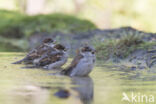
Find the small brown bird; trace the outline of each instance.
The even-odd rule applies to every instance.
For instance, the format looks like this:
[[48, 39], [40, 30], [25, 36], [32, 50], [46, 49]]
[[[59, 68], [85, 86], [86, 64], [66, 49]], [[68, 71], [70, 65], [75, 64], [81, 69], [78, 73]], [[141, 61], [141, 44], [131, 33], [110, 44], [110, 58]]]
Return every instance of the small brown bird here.
[[23, 59], [13, 63], [14, 64], [19, 64], [23, 63], [28, 64], [32, 64], [35, 58], [36, 59], [40, 57], [46, 52], [48, 52], [46, 51], [50, 48], [53, 48], [55, 44], [53, 39], [49, 38], [45, 38], [47, 39], [44, 39], [42, 44], [28, 53], [24, 59], [23, 57]]
[[46, 69], [50, 69], [48, 70], [52, 69], [59, 68], [67, 62], [68, 57], [67, 50], [64, 46], [60, 44], [56, 44], [53, 48], [49, 48], [49, 49], [46, 53], [42, 55], [43, 56], [39, 58], [34, 60], [34, 63], [36, 66], [43, 67]]
[[63, 69], [62, 74], [68, 75], [71, 76], [87, 76], [92, 70], [94, 66], [95, 60], [96, 59], [95, 56], [95, 50], [89, 46], [87, 46], [89, 45], [85, 46], [79, 49], [76, 56], [73, 60], [71, 64], [64, 70]]

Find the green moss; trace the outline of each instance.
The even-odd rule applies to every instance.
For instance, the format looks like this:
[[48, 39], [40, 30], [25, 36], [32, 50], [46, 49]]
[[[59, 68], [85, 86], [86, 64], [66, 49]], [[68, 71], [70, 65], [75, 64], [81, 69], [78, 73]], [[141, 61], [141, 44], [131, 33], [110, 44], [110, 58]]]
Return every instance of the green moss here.
[[[20, 47], [13, 46], [10, 44], [5, 44], [0, 42], [0, 52], [9, 52], [7, 51], [12, 52], [16, 52], [22, 49], [18, 48]], [[7, 47], [7, 48], [6, 49], [6, 47]]]
[[12, 38], [12, 37], [16, 38], [20, 36], [21, 35], [18, 30], [18, 26], [17, 26], [21, 20], [21, 19], [25, 16], [17, 12], [13, 11], [0, 10], [0, 35], [3, 36]]
[[137, 48], [138, 49], [146, 49], [150, 50], [153, 46], [156, 46], [156, 42], [144, 42], [144, 43], [139, 45]]
[[96, 27], [94, 24], [89, 21], [80, 19], [73, 16], [62, 14], [53, 14], [45, 15], [29, 16], [21, 14], [17, 12], [14, 12], [1, 10], [0, 13], [0, 35], [4, 37], [13, 38], [15, 38], [28, 37], [34, 33], [38, 32], [42, 32], [51, 33], [56, 31], [60, 31], [66, 33], [74, 33], [86, 31], [93, 29], [97, 28]]
[[26, 39], [11, 39], [5, 38], [0, 36], [0, 51], [26, 51], [24, 50], [28, 49], [28, 43]]
[[114, 43], [116, 43], [110, 40], [108, 42], [108, 40], [104, 42], [97, 41], [96, 40], [94, 45], [96, 49], [96, 53], [97, 59], [105, 60], [109, 59], [109, 58], [111, 54], [110, 52], [112, 52], [110, 51], [114, 49]]
[[133, 35], [129, 35], [127, 36], [126, 36], [118, 40], [113, 39], [102, 42], [98, 41], [97, 40], [94, 44], [96, 48], [97, 52], [97, 59], [104, 60], [108, 60], [110, 58], [119, 58], [123, 59], [127, 57], [129, 55], [136, 50], [141, 49], [145, 50], [146, 49], [151, 49], [149, 48], [155, 45], [156, 45], [156, 43], [154, 42], [148, 42], [142, 41], [141, 37], [140, 37]]

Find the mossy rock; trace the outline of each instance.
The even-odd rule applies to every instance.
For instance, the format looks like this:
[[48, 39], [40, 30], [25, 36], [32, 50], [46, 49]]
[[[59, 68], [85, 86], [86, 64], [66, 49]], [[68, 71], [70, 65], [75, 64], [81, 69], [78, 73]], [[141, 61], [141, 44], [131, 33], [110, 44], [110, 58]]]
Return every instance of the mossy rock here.
[[151, 41], [151, 42], [144, 41], [141, 39], [142, 38], [137, 36], [131, 35], [130, 36], [126, 36], [123, 38], [117, 39], [119, 40], [114, 39], [110, 39], [103, 41], [96, 40], [94, 43], [94, 45], [97, 51], [97, 59], [106, 61], [110, 59], [110, 58], [117, 59], [124, 59], [128, 57], [130, 55], [137, 50], [147, 50], [151, 48], [151, 47], [156, 45], [156, 42]]

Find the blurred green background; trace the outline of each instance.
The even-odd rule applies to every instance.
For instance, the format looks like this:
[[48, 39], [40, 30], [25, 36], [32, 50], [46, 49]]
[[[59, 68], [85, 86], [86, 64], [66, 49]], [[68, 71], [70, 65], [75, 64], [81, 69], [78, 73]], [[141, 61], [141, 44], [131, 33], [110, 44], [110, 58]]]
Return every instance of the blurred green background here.
[[0, 51], [19, 51], [23, 50], [28, 49], [28, 37], [37, 32], [43, 32], [50, 33], [56, 31], [60, 31], [66, 33], [74, 33], [86, 31], [96, 29], [96, 28], [103, 29], [118, 28], [116, 27], [130, 26], [135, 28], [141, 30], [148, 32], [155, 32], [156, 24], [155, 20], [156, 16], [155, 12], [156, 10], [156, 0], [0, 0], [0, 47]]
[[3, 9], [19, 11], [30, 15], [40, 14], [41, 13], [46, 14], [58, 12], [67, 14], [71, 14], [81, 18], [84, 18], [90, 20], [96, 24], [99, 28], [111, 28], [123, 26], [130, 26], [134, 27], [138, 29], [144, 30], [152, 32], [155, 32], [156, 24], [155, 20], [156, 16], [155, 11], [156, 13], [156, 1], [154, 0], [0, 0], [0, 8]]

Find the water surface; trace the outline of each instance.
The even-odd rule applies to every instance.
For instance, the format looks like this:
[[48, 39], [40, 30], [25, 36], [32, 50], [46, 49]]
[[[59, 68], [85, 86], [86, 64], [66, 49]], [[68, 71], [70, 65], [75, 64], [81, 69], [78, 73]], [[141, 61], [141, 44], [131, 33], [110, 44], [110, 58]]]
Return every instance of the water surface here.
[[[75, 77], [71, 78], [66, 76], [52, 74], [57, 72], [55, 71], [49, 71], [38, 69], [29, 69], [21, 68], [25, 65], [16, 65], [10, 64], [15, 61], [22, 58], [24, 54], [20, 53], [0, 53], [0, 104], [156, 104], [156, 74], [148, 70], [141, 70], [131, 71], [127, 69], [122, 66], [112, 65], [106, 65], [101, 62], [101, 64], [98, 63], [89, 77]], [[64, 90], [68, 92], [68, 96], [61, 98], [58, 96]], [[129, 98], [129, 101], [124, 100], [122, 101], [124, 94]], [[137, 97], [131, 101], [132, 94]], [[153, 100], [153, 96], [154, 98], [154, 103]]]

